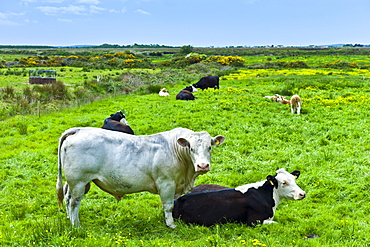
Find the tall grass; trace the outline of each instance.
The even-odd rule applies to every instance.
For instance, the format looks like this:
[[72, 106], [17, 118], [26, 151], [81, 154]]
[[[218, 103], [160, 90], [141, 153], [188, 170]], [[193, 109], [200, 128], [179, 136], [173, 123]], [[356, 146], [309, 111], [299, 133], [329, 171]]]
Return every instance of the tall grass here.
[[[370, 183], [368, 114], [370, 79], [359, 75], [303, 75], [297, 70], [295, 74], [268, 75], [263, 77], [249, 76], [242, 70], [238, 74], [223, 77], [220, 83], [221, 90], [206, 90], [195, 93], [197, 100], [188, 102], [175, 100], [176, 93], [189, 83], [169, 87], [171, 97], [160, 97], [156, 94], [134, 94], [105, 99], [83, 106], [75, 107], [41, 116], [15, 116], [0, 123], [0, 245], [7, 246], [245, 246], [367, 246], [370, 232], [368, 215], [370, 209], [367, 194]], [[177, 222], [177, 230], [168, 229], [165, 225], [159, 197], [145, 192], [127, 195], [118, 203], [113, 197], [94, 186], [82, 201], [80, 212], [82, 229], [72, 229], [64, 211], [58, 212], [55, 194], [55, 185], [57, 173], [57, 145], [60, 134], [67, 128], [78, 126], [101, 127], [104, 119], [117, 110], [123, 110], [134, 132], [141, 135], [156, 133], [178, 127], [190, 128], [196, 131], [205, 130], [214, 136], [220, 134], [226, 137], [225, 143], [213, 149], [213, 158], [210, 172], [197, 178], [196, 184], [213, 183], [232, 187], [262, 180], [268, 175], [273, 175], [276, 169], [283, 167], [289, 171], [300, 170], [301, 175], [297, 182], [308, 194], [303, 201], [282, 201], [276, 213], [277, 224], [264, 225], [253, 228], [238, 224], [217, 225], [209, 228]], [[274, 93], [289, 94], [299, 94], [303, 100], [302, 115], [292, 115], [288, 106], [275, 103], [263, 97]]]

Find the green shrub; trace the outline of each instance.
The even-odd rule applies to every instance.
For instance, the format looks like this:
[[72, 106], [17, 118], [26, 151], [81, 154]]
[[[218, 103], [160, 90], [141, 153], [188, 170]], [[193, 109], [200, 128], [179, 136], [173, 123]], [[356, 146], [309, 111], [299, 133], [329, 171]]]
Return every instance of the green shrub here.
[[359, 67], [356, 63], [352, 62], [348, 62], [340, 60], [336, 60], [336, 61], [330, 63], [326, 63], [322, 66], [325, 68], [333, 68], [338, 69], [353, 68], [357, 68]]
[[1, 88], [1, 93], [3, 94], [3, 98], [5, 99], [12, 98], [15, 96], [15, 91], [14, 87], [10, 86], [6, 86], [5, 88]]

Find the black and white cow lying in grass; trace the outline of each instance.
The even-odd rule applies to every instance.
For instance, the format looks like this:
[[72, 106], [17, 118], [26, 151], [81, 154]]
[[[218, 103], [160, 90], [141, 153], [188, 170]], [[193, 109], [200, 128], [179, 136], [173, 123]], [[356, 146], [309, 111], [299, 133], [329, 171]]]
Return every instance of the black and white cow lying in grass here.
[[102, 127], [104, 129], [115, 131], [123, 132], [125, 133], [134, 135], [134, 131], [131, 128], [125, 118], [125, 115], [121, 112], [123, 111], [118, 111], [114, 114], [111, 114], [110, 117], [106, 118]]
[[271, 175], [267, 176], [266, 180], [255, 183], [240, 186], [235, 189], [217, 185], [198, 185], [189, 193], [181, 197], [175, 201], [173, 213], [173, 217], [182, 219], [185, 223], [192, 223], [209, 226], [219, 223], [236, 222], [244, 223], [249, 226], [259, 224], [274, 223], [273, 219], [276, 208], [282, 199], [299, 200], [305, 198], [306, 194], [294, 181], [299, 177], [300, 172], [296, 171], [289, 173], [283, 168], [278, 170], [274, 176]]

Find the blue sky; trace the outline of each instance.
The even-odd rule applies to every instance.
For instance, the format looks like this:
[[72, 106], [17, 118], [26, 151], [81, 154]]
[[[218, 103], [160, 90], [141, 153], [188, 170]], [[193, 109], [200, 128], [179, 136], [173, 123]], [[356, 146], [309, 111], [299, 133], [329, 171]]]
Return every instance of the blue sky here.
[[0, 45], [99, 45], [104, 43], [124, 45], [136, 44], [154, 44], [178, 46], [189, 45], [196, 47], [205, 47], [278, 45], [291, 46], [335, 44], [339, 43], [364, 44], [370, 44], [370, 0], [364, 0], [213, 0], [56, 0], [2, 0], [0, 4]]

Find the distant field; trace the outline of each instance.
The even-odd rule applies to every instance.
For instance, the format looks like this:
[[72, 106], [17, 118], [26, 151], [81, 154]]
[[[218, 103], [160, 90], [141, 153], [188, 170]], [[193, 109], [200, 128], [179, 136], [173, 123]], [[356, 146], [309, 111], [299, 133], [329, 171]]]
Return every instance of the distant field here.
[[[56, 104], [55, 110], [47, 114], [35, 115], [17, 115], [0, 122], [0, 223], [0, 245], [5, 246], [310, 246], [368, 246], [370, 206], [366, 195], [370, 184], [370, 140], [369, 133], [370, 77], [368, 69], [348, 68], [308, 68], [254, 69], [240, 68], [235, 72], [221, 77], [220, 90], [207, 90], [196, 92], [196, 101], [177, 101], [174, 96], [189, 82], [180, 80], [169, 87], [171, 97], [161, 98], [156, 93], [120, 95], [60, 110]], [[125, 196], [119, 203], [110, 195], [94, 186], [82, 201], [80, 212], [82, 229], [72, 229], [64, 211], [58, 212], [55, 191], [57, 172], [57, 143], [61, 133], [68, 128], [78, 126], [101, 127], [104, 119], [118, 110], [124, 111], [131, 126], [137, 135], [145, 135], [168, 130], [177, 127], [189, 128], [195, 131], [207, 130], [211, 135], [224, 135], [227, 141], [214, 149], [210, 173], [198, 177], [196, 184], [213, 183], [232, 187], [265, 179], [267, 175], [273, 175], [278, 168], [302, 171], [297, 183], [308, 195], [303, 201], [282, 201], [276, 212], [276, 224], [264, 225], [253, 228], [231, 223], [208, 228], [177, 222], [178, 227], [175, 231], [165, 226], [159, 197], [145, 192]], [[74, 83], [83, 83], [84, 77], [93, 78], [96, 74], [115, 75], [121, 70], [108, 70], [83, 72], [78, 68], [65, 68], [62, 79], [72, 90]], [[293, 94], [300, 94], [303, 103], [301, 115], [292, 115], [288, 106], [273, 102], [263, 97], [277, 93], [289, 98]], [[27, 77], [8, 77], [0, 74], [1, 88], [5, 85], [4, 81], [21, 82]], [[317, 63], [314, 58], [306, 58], [307, 64], [331, 63], [334, 58], [329, 56]], [[338, 57], [344, 61], [369, 64], [364, 57], [349, 58]], [[258, 63], [267, 61], [267, 57], [256, 57], [254, 61]]]

